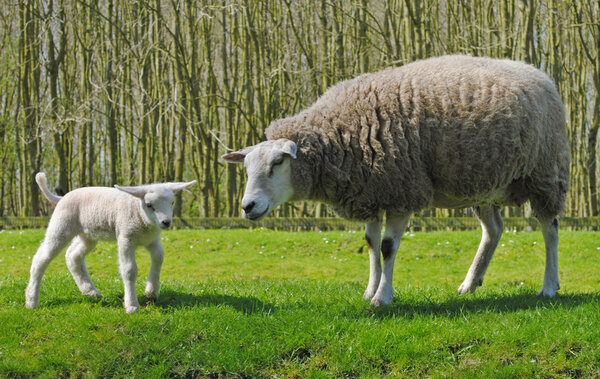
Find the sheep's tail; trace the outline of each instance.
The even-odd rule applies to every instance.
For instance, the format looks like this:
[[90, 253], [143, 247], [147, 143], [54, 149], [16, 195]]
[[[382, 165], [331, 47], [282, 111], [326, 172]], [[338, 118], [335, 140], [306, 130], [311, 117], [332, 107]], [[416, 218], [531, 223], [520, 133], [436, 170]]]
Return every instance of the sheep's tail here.
[[62, 197], [56, 195], [50, 192], [47, 185], [47, 179], [45, 173], [41, 172], [40, 172], [36, 174], [35, 179], [38, 185], [45, 197], [49, 200], [54, 208], [57, 204], [62, 198]]

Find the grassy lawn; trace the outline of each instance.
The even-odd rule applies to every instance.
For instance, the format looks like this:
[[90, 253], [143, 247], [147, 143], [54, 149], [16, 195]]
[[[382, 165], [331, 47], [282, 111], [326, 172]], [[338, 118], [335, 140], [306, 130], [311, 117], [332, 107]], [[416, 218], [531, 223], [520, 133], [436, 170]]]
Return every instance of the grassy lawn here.
[[221, 376], [330, 377], [428, 376], [473, 377], [599, 377], [600, 369], [600, 233], [561, 231], [559, 250], [561, 289], [554, 299], [539, 299], [535, 296], [543, 283], [544, 255], [541, 232], [504, 233], [483, 285], [474, 295], [456, 296], [479, 242], [479, 231], [414, 233], [404, 236], [397, 258], [394, 277], [395, 299], [390, 306], [375, 309], [361, 299], [368, 277], [368, 256], [361, 232], [279, 232], [260, 230], [181, 230], [162, 233], [166, 256], [162, 271], [162, 286], [159, 301], [149, 304], [142, 294], [150, 259], [144, 250], [138, 252], [139, 279], [137, 288], [142, 308], [137, 314], [125, 315], [122, 304], [123, 288], [117, 269], [116, 244], [101, 242], [87, 260], [90, 274], [104, 298], [94, 301], [81, 296], [66, 267], [63, 253], [51, 264], [42, 283], [39, 310], [24, 309], [24, 294], [30, 262], [43, 236], [43, 230], [0, 231], [0, 376], [134, 376], [217, 377]]

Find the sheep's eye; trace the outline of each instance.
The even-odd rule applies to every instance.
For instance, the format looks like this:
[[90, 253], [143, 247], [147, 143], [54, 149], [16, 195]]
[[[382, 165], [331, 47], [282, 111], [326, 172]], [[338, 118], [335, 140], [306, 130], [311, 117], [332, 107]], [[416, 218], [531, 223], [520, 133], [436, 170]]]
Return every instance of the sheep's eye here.
[[273, 166], [276, 166], [282, 164], [283, 160], [283, 157], [280, 157], [280, 158], [273, 162]]
[[153, 204], [147, 203], [145, 203], [145, 206], [148, 208], [152, 210], [154, 209], [152, 205]]

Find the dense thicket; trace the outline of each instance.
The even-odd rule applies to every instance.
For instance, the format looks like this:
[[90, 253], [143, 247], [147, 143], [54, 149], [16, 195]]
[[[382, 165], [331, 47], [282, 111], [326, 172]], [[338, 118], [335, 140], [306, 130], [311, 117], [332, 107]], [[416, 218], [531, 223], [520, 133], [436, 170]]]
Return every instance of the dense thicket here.
[[[460, 53], [525, 60], [544, 70], [555, 80], [566, 107], [572, 159], [572, 177], [567, 214], [574, 216], [598, 215], [598, 136], [600, 124], [600, 3], [595, 0], [547, 1], [438, 0], [250, 1], [214, 1], [176, 0], [104, 1], [9, 0], [0, 3], [0, 215], [35, 215], [47, 211], [34, 182], [34, 173], [44, 169], [60, 194], [84, 185], [132, 184], [156, 181], [197, 179], [201, 183], [177, 201], [177, 214], [208, 216], [237, 216], [245, 177], [239, 166], [228, 166], [217, 159], [228, 148], [234, 149], [260, 141], [269, 122], [276, 118], [288, 116], [311, 104], [331, 84], [358, 74], [441, 54]], [[327, 215], [326, 207], [303, 203], [283, 206], [278, 212], [287, 215]]]

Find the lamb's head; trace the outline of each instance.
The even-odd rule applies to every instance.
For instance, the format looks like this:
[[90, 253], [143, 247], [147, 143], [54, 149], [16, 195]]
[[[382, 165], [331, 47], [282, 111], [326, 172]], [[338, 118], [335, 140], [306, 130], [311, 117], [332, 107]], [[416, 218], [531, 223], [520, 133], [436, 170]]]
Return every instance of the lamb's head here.
[[195, 180], [187, 183], [182, 182], [170, 183], [159, 183], [139, 186], [125, 187], [114, 185], [117, 189], [127, 193], [141, 200], [141, 208], [146, 218], [151, 223], [163, 229], [168, 228], [172, 223], [174, 199], [175, 193], [191, 186], [197, 182]]
[[244, 162], [248, 177], [245, 191], [241, 205], [244, 211], [244, 216], [252, 220], [261, 219], [277, 206], [290, 199], [293, 195], [291, 159], [296, 159], [297, 146], [295, 142], [285, 139], [266, 141], [239, 151], [228, 153], [221, 157], [226, 161], [232, 163], [239, 163]]

